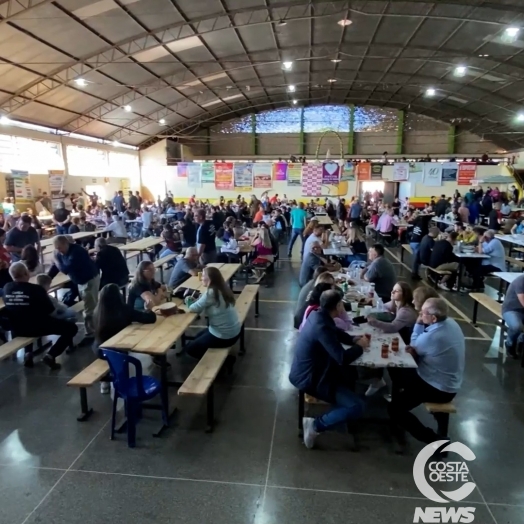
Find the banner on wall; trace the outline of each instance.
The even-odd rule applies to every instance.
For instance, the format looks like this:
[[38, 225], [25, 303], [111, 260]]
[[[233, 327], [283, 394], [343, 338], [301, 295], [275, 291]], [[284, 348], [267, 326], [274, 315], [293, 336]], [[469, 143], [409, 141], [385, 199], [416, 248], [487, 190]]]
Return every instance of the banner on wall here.
[[[261, 189], [272, 189], [272, 169], [273, 167], [271, 163], [255, 163], [253, 169], [254, 188]], [[287, 174], [287, 168], [286, 171]]]
[[475, 178], [477, 165], [475, 162], [463, 162], [458, 165], [458, 169], [457, 180], [458, 185], [471, 185], [474, 178]]
[[20, 212], [34, 203], [32, 190], [30, 183], [29, 175], [28, 171], [16, 170], [11, 170], [11, 173], [13, 181], [13, 186], [15, 203]]
[[202, 184], [213, 183], [215, 182], [215, 164], [213, 163], [208, 163], [206, 162], [201, 164], [201, 182]]
[[360, 163], [356, 165], [356, 177], [357, 181], [367, 181], [371, 180], [371, 163], [366, 162], [364, 163]]
[[278, 181], [286, 181], [288, 172], [289, 164], [284, 162], [278, 162], [273, 164], [273, 180]]
[[457, 180], [458, 164], [455, 162], [446, 162], [442, 164], [443, 171], [442, 178], [443, 182], [454, 182]]
[[234, 190], [233, 169], [233, 163], [214, 163], [215, 173], [215, 188], [218, 190]]
[[327, 161], [322, 164], [322, 185], [338, 185], [340, 180], [340, 166], [337, 162], [331, 161]]
[[440, 187], [442, 184], [442, 179], [443, 171], [442, 164], [429, 162], [424, 164], [424, 185], [429, 186]]
[[188, 163], [178, 163], [177, 166], [177, 177], [180, 178], [187, 178], [187, 175]]
[[234, 185], [235, 191], [244, 192], [251, 191], [253, 188], [253, 163], [234, 163]]
[[407, 181], [409, 177], [409, 163], [405, 162], [406, 163], [394, 163], [393, 170], [393, 181]]
[[48, 170], [49, 178], [49, 184], [50, 196], [52, 203], [52, 211], [58, 207], [58, 203], [62, 200], [61, 195], [63, 191], [65, 179], [65, 174], [63, 170]]
[[298, 163], [289, 163], [291, 164], [286, 164], [287, 168], [287, 186], [300, 186], [302, 178], [302, 164]]
[[424, 175], [424, 163], [420, 163], [411, 163], [409, 166], [409, 183], [423, 183]]
[[383, 168], [383, 164], [371, 164], [371, 180], [382, 180]]
[[201, 164], [197, 163], [190, 163], [187, 167], [187, 173], [188, 187], [194, 189], [201, 188]]
[[322, 178], [322, 165], [318, 164], [304, 164], [302, 167], [302, 195], [307, 196], [321, 196]]
[[346, 181], [355, 181], [355, 168], [354, 164], [350, 161], [346, 161], [342, 168], [340, 179], [341, 182]]

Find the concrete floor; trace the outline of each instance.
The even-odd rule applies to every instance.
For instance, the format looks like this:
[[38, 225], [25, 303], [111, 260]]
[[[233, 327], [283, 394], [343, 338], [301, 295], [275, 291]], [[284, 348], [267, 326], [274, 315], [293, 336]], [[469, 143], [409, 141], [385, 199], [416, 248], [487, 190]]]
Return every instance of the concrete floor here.
[[[88, 394], [95, 413], [87, 423], [78, 423], [79, 393], [66, 387], [67, 380], [94, 358], [87, 346], [62, 358], [63, 370], [53, 374], [39, 364], [27, 371], [16, 361], [0, 362], [0, 524], [50, 523], [57, 524], [126, 523], [305, 524], [355, 522], [413, 522], [414, 507], [438, 506], [423, 497], [413, 481], [413, 461], [422, 444], [412, 442], [412, 456], [396, 456], [387, 425], [376, 418], [385, 420], [385, 402], [380, 395], [370, 401], [367, 419], [360, 424], [360, 452], [351, 451], [351, 440], [343, 433], [324, 434], [318, 441], [318, 450], [307, 451], [297, 436], [297, 393], [287, 380], [295, 336], [292, 326], [293, 305], [299, 291], [297, 261], [280, 261], [273, 288], [261, 290], [261, 314], [257, 320], [251, 313], [246, 325], [246, 355], [238, 359], [233, 376], [218, 381], [216, 404], [217, 425], [214, 434], [205, 434], [205, 404], [194, 399], [176, 398], [179, 410], [172, 427], [158, 440], [151, 435], [159, 420], [159, 412], [146, 412], [138, 427], [137, 449], [128, 449], [124, 435], [109, 441], [110, 400], [94, 388]], [[480, 330], [469, 324], [473, 303], [467, 296], [445, 294], [467, 338], [466, 380], [456, 402], [459, 412], [451, 417], [450, 436], [470, 447], [477, 457], [470, 465], [471, 476], [477, 487], [466, 501], [456, 505], [476, 507], [474, 523], [522, 524], [524, 516], [524, 449], [521, 445], [524, 421], [524, 372], [517, 361], [505, 361], [498, 349], [495, 318], [480, 307]], [[175, 378], [188, 373], [192, 362], [174, 356], [170, 357]], [[389, 254], [401, 278], [409, 280], [409, 271]]]

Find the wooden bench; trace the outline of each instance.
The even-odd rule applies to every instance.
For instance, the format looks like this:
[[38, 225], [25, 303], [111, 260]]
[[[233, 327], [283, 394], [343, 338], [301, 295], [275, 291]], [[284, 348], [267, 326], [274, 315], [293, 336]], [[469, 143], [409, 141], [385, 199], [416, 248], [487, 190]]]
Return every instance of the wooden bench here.
[[402, 244], [401, 247], [402, 247], [401, 254], [401, 262], [403, 262], [404, 252], [404, 250], [413, 255], [413, 251], [410, 245], [408, 244]]
[[509, 256], [505, 256], [505, 259], [508, 272], [509, 270], [511, 265], [518, 266], [521, 270], [524, 269], [524, 260], [520, 260]]
[[207, 401], [207, 422], [206, 433], [213, 432], [215, 422], [214, 415], [214, 393], [213, 384], [218, 374], [230, 352], [230, 347], [223, 349], [208, 349], [202, 358], [178, 390], [178, 395], [185, 396], [197, 396], [201, 397], [206, 395]]
[[329, 405], [329, 404], [312, 396], [308, 394], [303, 391], [299, 390], [298, 409], [298, 421], [299, 437], [302, 437], [303, 429], [303, 419], [305, 415], [306, 411], [306, 405]]
[[258, 317], [259, 313], [259, 293], [260, 285], [246, 285], [236, 299], [235, 308], [237, 312], [239, 320], [242, 326], [240, 336], [240, 346], [239, 355], [245, 355], [244, 328], [245, 319], [254, 300], [255, 302], [255, 317]]
[[38, 337], [16, 337], [11, 340], [1, 345], [0, 346], [0, 361], [6, 359], [14, 354], [21, 349], [26, 348], [26, 353], [32, 352], [32, 346], [34, 342], [38, 340]]
[[477, 321], [478, 309], [479, 304], [483, 306], [500, 320], [501, 329], [499, 343], [499, 347], [503, 347], [503, 336], [505, 329], [505, 323], [502, 317], [502, 304], [498, 302], [494, 299], [490, 297], [483, 293], [470, 293], [469, 295], [474, 301], [474, 307], [473, 312], [472, 323], [475, 327], [477, 325]]
[[457, 413], [457, 409], [454, 404], [450, 402], [441, 404], [435, 403], [423, 403], [426, 410], [434, 416], [437, 422], [439, 436], [447, 437], [449, 428], [449, 415]]
[[87, 393], [86, 387], [90, 387], [109, 373], [109, 366], [106, 360], [97, 359], [84, 369], [67, 383], [67, 386], [72, 387], [78, 387], [80, 392], [81, 415], [76, 419], [80, 422], [86, 421], [93, 412], [92, 408], [88, 408]]
[[[434, 288], [437, 289], [438, 284], [442, 277], [446, 275], [452, 275], [452, 271], [434, 269], [429, 267], [430, 266], [426, 266], [426, 275], [427, 279], [431, 282]], [[436, 280], [433, 280], [429, 278], [429, 273], [427, 272], [432, 272], [440, 276], [435, 279]]]
[[171, 254], [163, 257], [157, 260], [153, 264], [155, 268], [160, 269], [161, 276], [160, 280], [162, 284], [164, 281], [163, 275], [164, 265], [165, 264], [177, 258], [178, 254]]

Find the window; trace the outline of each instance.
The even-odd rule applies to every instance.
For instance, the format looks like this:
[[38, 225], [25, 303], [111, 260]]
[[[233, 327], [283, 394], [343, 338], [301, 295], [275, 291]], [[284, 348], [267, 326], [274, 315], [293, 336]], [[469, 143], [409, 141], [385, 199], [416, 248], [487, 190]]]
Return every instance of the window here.
[[28, 171], [31, 174], [48, 174], [48, 170], [64, 170], [64, 164], [61, 152], [61, 147], [59, 143], [43, 141], [8, 135], [0, 135], [0, 172], [9, 173], [12, 169]]
[[304, 108], [304, 131], [307, 133], [315, 133], [327, 131], [349, 132], [350, 114], [350, 108], [347, 106], [312, 106]]
[[256, 133], [300, 133], [301, 112], [301, 108], [290, 108], [288, 109], [281, 109], [263, 112], [256, 115]]

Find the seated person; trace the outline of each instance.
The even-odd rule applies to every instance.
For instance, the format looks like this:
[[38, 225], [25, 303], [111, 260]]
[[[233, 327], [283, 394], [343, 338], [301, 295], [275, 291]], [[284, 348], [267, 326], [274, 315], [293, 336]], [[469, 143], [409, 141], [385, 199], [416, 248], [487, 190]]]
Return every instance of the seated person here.
[[269, 232], [266, 227], [260, 227], [257, 231], [256, 235], [250, 245], [255, 248], [255, 257], [253, 260], [253, 264], [262, 263], [271, 263], [274, 261], [273, 248], [271, 241]]
[[455, 230], [458, 234], [457, 240], [463, 242], [467, 244], [475, 244], [478, 240], [477, 236], [470, 225], [464, 226], [462, 222], [455, 222]]
[[478, 259], [467, 262], [468, 271], [472, 274], [473, 279], [472, 288], [477, 289], [482, 288], [484, 277], [493, 272], [501, 272], [505, 271], [505, 251], [501, 241], [495, 238], [496, 231], [492, 230], [486, 230], [477, 249], [478, 252], [489, 256], [489, 258], [481, 260], [481, 266], [478, 265]]
[[524, 234], [524, 220], [521, 219], [523, 218], [519, 218], [512, 228], [511, 230], [511, 234]]
[[[450, 275], [444, 275], [439, 284], [440, 288], [449, 291], [453, 286], [459, 265], [453, 252], [453, 248], [456, 243], [458, 235], [454, 230], [453, 232], [449, 233], [446, 239], [438, 240], [435, 242], [430, 259], [429, 267], [441, 271], [449, 271], [453, 273]], [[428, 280], [434, 281], [434, 278], [431, 272], [427, 272], [427, 276]]]
[[388, 209], [383, 212], [378, 221], [376, 229], [377, 233], [387, 234], [391, 234], [395, 225], [397, 224], [398, 220], [394, 213], [394, 209]]
[[129, 286], [128, 290], [127, 305], [140, 311], [149, 310], [163, 302], [165, 298], [165, 287], [154, 279], [156, 270], [154, 264], [149, 261], [142, 261], [138, 266], [136, 270], [135, 276]]
[[428, 234], [423, 237], [416, 252], [415, 252], [412, 271], [411, 278], [414, 280], [422, 280], [418, 273], [420, 265], [430, 266], [431, 255], [436, 239], [440, 233], [438, 228], [434, 227], [429, 230]]
[[39, 273], [41, 274], [36, 275], [36, 284], [40, 286], [45, 290], [49, 297], [55, 308], [54, 314], [53, 312], [51, 316], [54, 318], [61, 319], [69, 321], [76, 322], [77, 318], [77, 313], [71, 308], [57, 299], [53, 295], [49, 295], [49, 291], [52, 284], [52, 278], [48, 275], [44, 273]]
[[348, 245], [354, 253], [346, 257], [346, 262], [349, 266], [353, 262], [367, 262], [367, 254], [368, 250], [365, 242], [360, 232], [360, 228], [358, 226], [355, 222], [351, 222], [348, 227], [346, 231], [346, 236]]
[[371, 212], [371, 216], [368, 225], [366, 225], [365, 230], [366, 236], [373, 236], [374, 232], [375, 231], [380, 217], [379, 218], [378, 211], [374, 208]]
[[77, 215], [77, 217], [73, 217], [71, 220], [71, 224], [68, 229], [68, 234], [73, 234], [81, 232], [81, 230], [79, 226], [80, 224], [80, 219]]
[[384, 302], [390, 299], [392, 290], [397, 280], [393, 266], [384, 256], [384, 246], [381, 244], [376, 244], [369, 249], [368, 256], [370, 261], [367, 267], [361, 271], [360, 277], [366, 281], [375, 284], [375, 290], [377, 294]]
[[170, 224], [165, 224], [161, 235], [165, 242], [166, 246], [159, 254], [159, 258], [163, 258], [165, 256], [173, 254], [177, 254], [181, 252], [182, 248], [182, 244], [179, 232], [173, 228]]
[[112, 222], [108, 224], [104, 230], [104, 232], [109, 232], [114, 239], [115, 244], [122, 241], [122, 243], [126, 243], [128, 236], [126, 228], [124, 223], [120, 216], [114, 214]]
[[15, 226], [11, 229], [7, 233], [4, 245], [6, 250], [8, 251], [13, 261], [19, 261], [23, 249], [28, 245], [36, 246], [39, 251], [40, 247], [40, 242], [37, 231], [31, 226], [31, 218], [26, 215], [19, 217]]
[[97, 238], [95, 241], [95, 264], [101, 273], [100, 282], [100, 290], [109, 283], [113, 283], [120, 287], [127, 285], [129, 278], [129, 271], [125, 257], [120, 250], [116, 247], [108, 244], [106, 238]]
[[33, 245], [27, 245], [23, 250], [21, 254], [21, 262], [23, 262], [27, 268], [31, 277], [44, 272], [44, 268], [40, 261], [39, 253]]
[[[320, 284], [314, 288], [309, 297], [307, 303], [307, 307], [304, 313], [302, 321], [299, 327], [299, 331], [303, 328], [310, 314], [320, 308], [320, 297], [324, 291], [335, 288], [334, 284], [329, 287], [331, 288], [325, 288], [326, 284]], [[338, 314], [334, 319], [336, 327], [342, 331], [346, 331], [350, 329], [352, 325], [351, 321], [344, 307], [342, 299], [339, 303]]]
[[327, 259], [321, 256], [322, 254], [322, 247], [318, 241], [314, 241], [311, 245], [311, 251], [305, 255], [304, 259], [301, 266], [299, 278], [299, 283], [302, 288], [311, 278], [315, 270], [318, 266], [323, 265], [330, 271], [339, 271], [341, 267], [339, 263], [329, 263]]
[[[26, 266], [21, 262], [12, 264], [9, 271], [13, 281], [4, 286], [4, 300], [8, 321], [12, 329], [13, 337], [38, 337], [54, 335], [58, 335], [59, 337], [43, 358], [43, 363], [53, 370], [60, 369], [60, 365], [55, 361], [56, 357], [62, 354], [71, 344], [78, 330], [76, 324], [55, 318], [51, 315], [56, 311], [54, 306], [45, 290], [40, 286], [29, 282], [30, 276]], [[33, 352], [26, 352], [24, 366], [33, 367]]]
[[316, 280], [314, 286], [301, 305], [296, 311], [294, 317], [294, 325], [295, 329], [300, 329], [306, 315], [306, 312], [311, 305], [318, 305], [322, 292], [331, 289], [335, 289], [335, 278], [329, 273], [322, 273]]
[[[116, 284], [107, 284], [100, 292], [97, 306], [94, 315], [95, 332], [94, 349], [97, 358], [101, 358], [100, 347], [108, 340], [117, 334], [132, 323], [151, 324], [155, 323], [157, 316], [151, 311], [138, 311], [124, 302], [124, 298], [119, 288]], [[107, 378], [101, 380], [101, 393], [106, 394], [110, 393], [110, 380]]]
[[[235, 296], [218, 269], [214, 267], [207, 267], [203, 269], [202, 283], [206, 290], [196, 302], [191, 296], [186, 298], [187, 307], [189, 312], [198, 314], [208, 318], [208, 328], [200, 332], [184, 348], [185, 352], [195, 359], [200, 360], [209, 348], [229, 348], [240, 338], [241, 326], [235, 306]], [[226, 360], [225, 365], [230, 368], [236, 359], [230, 354]]]
[[[312, 277], [301, 289], [299, 293], [295, 307], [295, 314], [305, 306], [307, 298], [309, 294], [313, 288], [318, 282], [316, 282], [319, 276], [324, 273], [328, 273], [331, 278], [332, 276], [334, 284], [334, 277], [330, 274], [325, 266], [318, 266], [313, 273]], [[298, 324], [300, 324], [300, 320]]]
[[[304, 393], [311, 395], [332, 405], [330, 411], [316, 418], [303, 417], [304, 443], [308, 449], [313, 448], [318, 435], [327, 430], [333, 429], [338, 425], [361, 417], [365, 407], [358, 396], [350, 387], [356, 380], [356, 368], [348, 365], [363, 354], [363, 350], [370, 345], [365, 337], [356, 339], [336, 327], [334, 319], [340, 312], [342, 297], [337, 290], [327, 290], [320, 297], [320, 309], [311, 313], [297, 339], [295, 346], [294, 357], [289, 376], [290, 383]], [[351, 347], [347, 350], [342, 346], [343, 342]]]
[[507, 353], [516, 359], [517, 356], [517, 344], [524, 340], [524, 335], [522, 329], [522, 325], [524, 321], [524, 273], [513, 281], [508, 288], [502, 306], [502, 317], [507, 327], [506, 339], [505, 344]]
[[418, 369], [404, 369], [401, 374], [392, 373], [393, 389], [392, 399], [388, 406], [388, 412], [394, 426], [394, 430], [401, 443], [405, 443], [405, 431], [409, 432], [416, 439], [427, 444], [444, 438], [432, 429], [423, 425], [411, 411], [422, 403], [447, 403], [452, 401], [462, 384], [465, 361], [465, 341], [462, 330], [455, 320], [448, 318], [448, 307], [441, 298], [430, 298], [424, 302], [411, 338], [411, 346], [406, 349], [415, 357]]
[[199, 267], [198, 263], [199, 259], [198, 251], [196, 247], [188, 247], [184, 256], [177, 261], [171, 273], [168, 283], [168, 288], [175, 289], [181, 285], [192, 276], [197, 276]]

